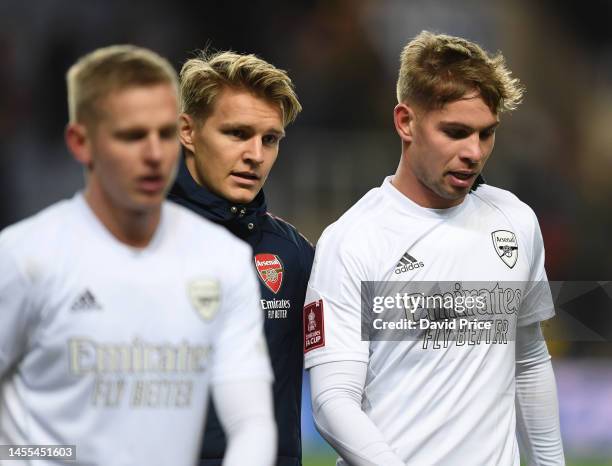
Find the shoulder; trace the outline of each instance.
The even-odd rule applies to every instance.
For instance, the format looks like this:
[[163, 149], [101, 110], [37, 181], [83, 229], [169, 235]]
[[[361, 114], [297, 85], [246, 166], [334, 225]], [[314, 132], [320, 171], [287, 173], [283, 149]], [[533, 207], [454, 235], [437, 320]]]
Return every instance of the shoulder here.
[[266, 226], [266, 231], [269, 233], [284, 239], [297, 245], [298, 247], [312, 250], [313, 246], [311, 242], [290, 223], [284, 219], [267, 211], [263, 220]]
[[46, 208], [34, 215], [7, 227], [0, 234], [0, 247], [4, 250], [9, 250], [15, 253], [30, 251], [34, 251], [40, 248], [50, 249], [68, 235], [73, 229], [70, 223], [74, 218], [74, 211], [73, 200], [63, 200]]
[[251, 255], [251, 249], [249, 245], [243, 241], [237, 238], [224, 228], [184, 207], [173, 202], [165, 202], [164, 209], [168, 216], [168, 222], [173, 229], [172, 234], [176, 236], [175, 241], [183, 245], [193, 253], [194, 249], [194, 245], [204, 242], [207, 246], [207, 251], [214, 251], [219, 255], [226, 257], [230, 256]]
[[18, 222], [4, 229], [0, 234], [0, 262], [5, 273], [15, 273], [21, 276], [29, 285], [40, 284], [56, 270], [60, 264], [66, 261], [66, 257], [78, 241], [88, 241], [80, 237], [78, 230], [78, 216], [73, 199], [59, 202], [48, 207], [36, 214]]
[[390, 206], [387, 199], [382, 193], [380, 188], [374, 188], [367, 193], [351, 207], [337, 220], [325, 229], [317, 245], [317, 250], [322, 246], [331, 246], [342, 251], [360, 250], [364, 245], [372, 246], [376, 243], [375, 238], [380, 235], [381, 229], [390, 218]]
[[519, 223], [526, 226], [533, 226], [534, 222], [537, 223], [537, 218], [532, 208], [510, 191], [484, 184], [471, 194], [477, 201], [499, 211], [506, 216], [510, 217], [514, 223]]
[[531, 207], [521, 200], [515, 195], [509, 191], [487, 185], [482, 185], [476, 192], [472, 193], [476, 200], [482, 204], [477, 208], [482, 208], [486, 206], [495, 210], [503, 216], [512, 229], [518, 236], [519, 242], [526, 246], [529, 255], [530, 253], [533, 260], [543, 248], [543, 241], [537, 216]]
[[366, 279], [377, 267], [381, 257], [386, 257], [386, 242], [384, 238], [388, 223], [395, 220], [395, 212], [388, 198], [381, 193], [380, 187], [371, 190], [341, 216], [338, 220], [327, 227], [317, 243], [315, 266], [333, 271], [344, 270], [349, 271], [362, 279]]

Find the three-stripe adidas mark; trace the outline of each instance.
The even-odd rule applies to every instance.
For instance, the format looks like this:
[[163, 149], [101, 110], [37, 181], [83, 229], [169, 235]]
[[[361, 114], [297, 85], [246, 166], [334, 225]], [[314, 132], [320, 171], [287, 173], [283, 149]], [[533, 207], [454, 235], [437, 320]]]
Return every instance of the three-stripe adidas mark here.
[[394, 273], [399, 274], [416, 269], [424, 267], [424, 263], [421, 261], [419, 261], [411, 255], [406, 251], [400, 259], [395, 268]]
[[72, 305], [70, 309], [73, 311], [98, 310], [103, 309], [98, 303], [96, 299], [89, 289], [85, 289], [85, 291], [79, 295]]

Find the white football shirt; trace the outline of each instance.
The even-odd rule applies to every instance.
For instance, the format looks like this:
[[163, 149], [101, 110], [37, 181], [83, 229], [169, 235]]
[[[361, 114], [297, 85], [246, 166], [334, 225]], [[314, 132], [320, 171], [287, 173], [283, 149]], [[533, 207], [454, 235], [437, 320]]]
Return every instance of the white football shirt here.
[[81, 194], [56, 204], [38, 214], [8, 228], [0, 234], [0, 444], [75, 445], [78, 465], [191, 465], [197, 461], [210, 384], [225, 382], [247, 380], [271, 381], [272, 376], [262, 331], [262, 317], [258, 305], [259, 288], [252, 268], [250, 248], [219, 227], [174, 204], [164, 203], [160, 224], [150, 244], [144, 249], [133, 249], [117, 241], [92, 212]]
[[[397, 190], [388, 177], [380, 187], [370, 191], [337, 221], [326, 229], [318, 243], [304, 310], [305, 368], [335, 361], [361, 361], [369, 364], [361, 407], [401, 459], [410, 465], [519, 465], [519, 456], [515, 433], [515, 328], [549, 318], [555, 313], [548, 287], [534, 286], [534, 282], [546, 282], [543, 244], [537, 220], [531, 209], [507, 191], [484, 185], [468, 195], [460, 205], [444, 210], [421, 208]], [[511, 282], [519, 299], [508, 300], [494, 315], [475, 315], [481, 319], [494, 321], [488, 332], [468, 329], [460, 333], [463, 337], [448, 341], [443, 330], [423, 329], [418, 337], [402, 341], [363, 341], [361, 330], [361, 283], [369, 281], [400, 282], [498, 282], [501, 287]]]

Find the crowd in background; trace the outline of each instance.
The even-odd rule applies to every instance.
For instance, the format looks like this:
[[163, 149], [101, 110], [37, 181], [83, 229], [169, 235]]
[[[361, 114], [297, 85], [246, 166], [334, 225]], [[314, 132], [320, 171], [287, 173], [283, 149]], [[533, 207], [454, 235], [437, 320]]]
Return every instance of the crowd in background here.
[[[246, 2], [194, 1], [154, 2], [107, 0], [35, 0], [24, 2], [6, 0], [0, 3], [0, 183], [4, 192], [0, 202], [0, 227], [6, 226], [75, 191], [82, 184], [80, 168], [70, 158], [63, 142], [63, 129], [67, 119], [64, 74], [70, 62], [96, 47], [113, 43], [132, 43], [149, 47], [168, 57], [177, 68], [194, 50], [205, 47], [255, 53], [287, 71], [293, 79], [304, 110], [281, 144], [280, 156], [266, 187], [271, 211], [291, 221], [315, 243], [323, 229], [367, 191], [396, 169], [401, 147], [392, 123], [396, 72], [401, 46], [423, 29], [460, 35], [476, 41], [488, 50], [502, 50], [512, 71], [527, 87], [526, 99], [516, 113], [503, 118], [494, 152], [484, 173], [489, 183], [510, 190], [533, 207], [540, 221], [547, 251], [547, 269], [550, 280], [603, 280], [612, 278], [612, 249], [609, 244], [612, 228], [612, 130], [612, 38], [607, 21], [612, 15], [612, 4], [603, 0], [589, 2], [590, 8], [568, 3], [516, 1], [386, 0], [252, 1]], [[599, 309], [612, 300], [604, 295], [583, 301], [583, 321], [610, 341], [612, 333], [612, 317]], [[611, 356], [609, 343], [558, 341], [551, 348], [561, 355]]]

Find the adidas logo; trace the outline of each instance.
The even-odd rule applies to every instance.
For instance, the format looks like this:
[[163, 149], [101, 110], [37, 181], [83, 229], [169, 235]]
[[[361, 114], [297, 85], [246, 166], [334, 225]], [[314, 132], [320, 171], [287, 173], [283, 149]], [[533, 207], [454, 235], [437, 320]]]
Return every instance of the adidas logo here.
[[82, 293], [81, 293], [73, 303], [70, 309], [73, 311], [96, 310], [101, 310], [102, 308], [98, 303], [93, 294], [87, 289]]
[[408, 253], [408, 251], [403, 254], [395, 268], [394, 273], [399, 274], [409, 271], [424, 267], [424, 263], [421, 261], [419, 261]]

